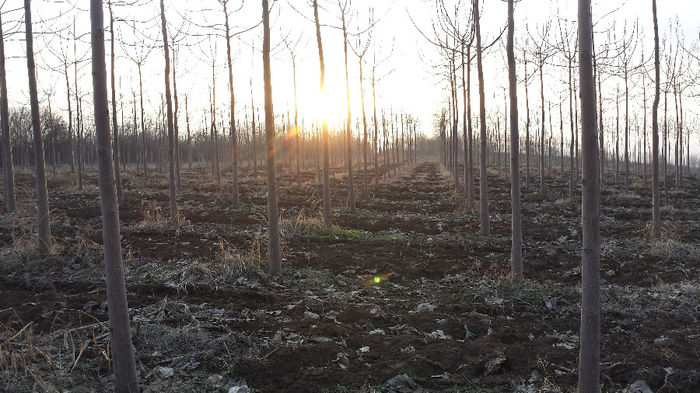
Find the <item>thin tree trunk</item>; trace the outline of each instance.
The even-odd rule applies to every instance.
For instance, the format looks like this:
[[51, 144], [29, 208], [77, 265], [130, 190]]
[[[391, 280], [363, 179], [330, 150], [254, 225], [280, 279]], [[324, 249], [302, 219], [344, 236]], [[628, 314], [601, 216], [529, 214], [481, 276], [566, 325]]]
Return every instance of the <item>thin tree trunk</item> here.
[[190, 120], [188, 106], [188, 97], [189, 96], [185, 95], [185, 104], [186, 126], [187, 130], [188, 152], [188, 166], [191, 171], [192, 168], [192, 143], [190, 125]]
[[526, 109], [526, 137], [525, 141], [526, 159], [526, 168], [525, 185], [526, 189], [529, 188], [530, 172], [530, 135], [529, 131], [530, 127], [530, 118], [529, 103], [528, 84], [527, 62], [528, 64], [527, 58], [525, 54], [525, 50], [523, 48], [524, 68], [524, 81], [525, 87]]
[[179, 128], [178, 121], [179, 105], [177, 89], [176, 64], [176, 52], [173, 47], [172, 69], [173, 91], [173, 120], [174, 136], [173, 140], [174, 146], [175, 175], [176, 179], [176, 186], [177, 192], [181, 192], [182, 188], [181, 184], [180, 169], [180, 160], [179, 137]]
[[228, 0], [223, 0], [223, 6], [225, 17], [226, 43], [227, 47], [227, 59], [229, 83], [230, 111], [230, 129], [232, 144], [232, 206], [234, 209], [238, 209], [240, 205], [240, 199], [238, 165], [238, 155], [237, 134], [235, 118], [235, 100], [231, 52], [230, 35], [229, 16], [227, 10], [227, 6]]
[[660, 77], [659, 42], [656, 0], [652, 0], [654, 34], [655, 52], [654, 62], [655, 64], [655, 88], [654, 99], [652, 109], [652, 234], [654, 239], [660, 239], [661, 235], [660, 205], [659, 184], [659, 147], [658, 124], [658, 111], [660, 96]]
[[34, 58], [32, 24], [30, 0], [24, 0], [26, 35], [27, 65], [28, 72], [29, 86], [34, 146], [36, 187], [37, 195], [38, 229], [38, 249], [43, 254], [47, 254], [51, 246], [49, 214], [49, 205], [47, 183], [45, 169], [45, 163], [44, 148], [41, 130], [35, 66]]
[[373, 108], [374, 135], [374, 142], [373, 151], [374, 161], [375, 183], [375, 193], [379, 190], [379, 180], [378, 157], [378, 126], [376, 104], [375, 78], [375, 73], [376, 63], [372, 69], [372, 86]]
[[625, 93], [625, 138], [624, 142], [625, 144], [624, 149], [625, 171], [625, 177], [624, 181], [625, 185], [625, 189], [627, 192], [629, 185], [629, 98], [628, 77], [627, 64], [625, 63], [624, 73]]
[[578, 0], [578, 25], [580, 46], [579, 55], [579, 69], [582, 123], [583, 138], [582, 224], [583, 239], [582, 254], [582, 293], [580, 339], [578, 393], [600, 393], [600, 235], [599, 230], [600, 208], [600, 193], [598, 177], [595, 94], [595, 82], [592, 71], [592, 24], [590, 0]]
[[131, 338], [125, 282], [121, 256], [118, 201], [115, 185], [112, 151], [110, 140], [109, 118], [103, 20], [102, 0], [91, 0], [91, 13], [92, 31], [91, 35], [94, 107], [99, 180], [103, 235], [103, 247], [105, 258], [105, 280], [107, 293], [110, 330], [111, 351], [114, 367], [114, 391], [118, 393], [130, 393], [139, 391], [138, 380]]
[[114, 26], [114, 19], [112, 7], [112, 1], [108, 0], [108, 4], [110, 16], [110, 67], [111, 71], [110, 78], [112, 102], [111, 101], [112, 112], [113, 144], [113, 159], [114, 163], [113, 167], [114, 171], [114, 176], [113, 176], [116, 187], [117, 198], [122, 200], [123, 194], [120, 176], [119, 165], [120, 144], [119, 143], [119, 127], [117, 121], [116, 98], [115, 71], [115, 49]]
[[144, 169], [144, 184], [146, 184], [148, 177], [147, 152], [147, 146], [146, 144], [147, 140], [146, 135], [145, 120], [143, 98], [143, 88], [141, 67], [141, 63], [137, 64], [139, 80], [140, 100], [140, 114], [142, 137], [142, 154]]
[[544, 62], [541, 51], [540, 50], [539, 57], [540, 85], [541, 111], [541, 121], [540, 144], [540, 158], [539, 162], [540, 170], [540, 194], [545, 195], [545, 177], [544, 172], [545, 166], [544, 162], [545, 146], [545, 133], [546, 129], [544, 97], [543, 70]]
[[362, 113], [363, 129], [363, 140], [362, 144], [363, 154], [363, 181], [362, 198], [365, 199], [367, 198], [367, 160], [368, 140], [367, 121], [365, 107], [365, 101], [363, 83], [363, 60], [361, 56], [359, 59], [359, 76], [360, 92]]
[[347, 34], [345, 16], [345, 11], [344, 8], [341, 12], [343, 39], [345, 73], [347, 110], [346, 129], [347, 141], [347, 161], [348, 177], [349, 199], [349, 206], [351, 211], [355, 211], [356, 207], [352, 162], [352, 142], [351, 119], [350, 91], [348, 71], [348, 59]]
[[468, 141], [467, 145], [468, 149], [468, 179], [467, 204], [470, 209], [475, 205], [474, 179], [473, 156], [473, 131], [472, 122], [471, 99], [471, 56], [470, 58], [471, 45], [467, 45], [467, 54], [466, 58], [467, 66], [466, 99], [466, 109]]
[[296, 179], [297, 185], [301, 185], [300, 166], [300, 146], [299, 148], [300, 130], [298, 124], [298, 105], [297, 92], [296, 69], [296, 61], [294, 56], [292, 56], [293, 70], [294, 101], [294, 132], [293, 134], [295, 142], [296, 158]]
[[170, 221], [171, 225], [177, 225], [177, 193], [175, 179], [174, 154], [174, 134], [173, 115], [170, 84], [170, 57], [168, 45], [166, 17], [165, 16], [164, 1], [160, 0], [161, 18], [161, 25], [164, 49], [165, 65], [164, 77], [165, 81], [166, 107], [168, 147], [169, 203]]
[[473, 8], [476, 37], [477, 63], [477, 67], [479, 83], [480, 112], [481, 159], [480, 164], [480, 219], [481, 235], [490, 235], [490, 228], [488, 204], [488, 192], [487, 165], [487, 142], [486, 121], [485, 98], [485, 91], [482, 62], [482, 53], [479, 8], [479, 0], [473, 0], [474, 4]]
[[73, 25], [73, 29], [74, 69], [75, 96], [76, 104], [76, 123], [77, 145], [78, 177], [78, 186], [81, 191], [83, 187], [82, 180], [83, 157], [82, 150], [82, 112], [81, 99], [79, 98], [77, 64], [78, 61], [77, 56], [77, 41], [75, 20], [74, 16]]
[[511, 275], [512, 281], [518, 283], [522, 280], [522, 244], [521, 221], [520, 190], [519, 159], [519, 139], [518, 120], [517, 87], [516, 69], [514, 53], [514, 7], [513, 0], [508, 0], [508, 25], [507, 48], [507, 57], [509, 72], [510, 114], [510, 127], [511, 135], [510, 146], [511, 150], [510, 163], [511, 189], [512, 216]]
[[[331, 201], [330, 197], [329, 162], [329, 140], [327, 123], [325, 117], [322, 123], [323, 143], [323, 213], [324, 223], [327, 227], [331, 225]], [[322, 43], [320, 25], [318, 11], [318, 1], [314, 0], [313, 3], [316, 32], [317, 45], [319, 54], [320, 68], [320, 88], [321, 96], [325, 98], [324, 83], [325, 85], [325, 69]]]
[[271, 78], [270, 49], [269, 12], [268, 0], [262, 0], [263, 16], [263, 58], [264, 80], [265, 119], [266, 141], [266, 150], [268, 205], [268, 255], [269, 269], [271, 274], [275, 275], [279, 273], [281, 269], [280, 242], [278, 208], [277, 191], [275, 171], [275, 149], [274, 144], [275, 136]]
[[[73, 115], [71, 103], [69, 78], [68, 71], [67, 59], [64, 54], [64, 71], [66, 86], [67, 103], [68, 111], [68, 136], [69, 154], [70, 168], [71, 174], [75, 172], [73, 136]], [[3, 84], [4, 87], [4, 81]]]
[[602, 188], [605, 184], [605, 168], [606, 160], [605, 156], [604, 133], [603, 110], [602, 97], [601, 76], [599, 71], [598, 76], [598, 97], [599, 115], [598, 119], [599, 123], [600, 141], [600, 187]]
[[[14, 176], [12, 142], [9, 126], [9, 114], [8, 95], [6, 81], [6, 75], [4, 37], [2, 27], [2, 18], [0, 14], [0, 125], [2, 128], [2, 152], [4, 176], [4, 188], [5, 208], [8, 213], [16, 212], [15, 180]], [[71, 124], [69, 119], [69, 133], [71, 128]], [[69, 117], [70, 115], [70, 103], [69, 105]]]

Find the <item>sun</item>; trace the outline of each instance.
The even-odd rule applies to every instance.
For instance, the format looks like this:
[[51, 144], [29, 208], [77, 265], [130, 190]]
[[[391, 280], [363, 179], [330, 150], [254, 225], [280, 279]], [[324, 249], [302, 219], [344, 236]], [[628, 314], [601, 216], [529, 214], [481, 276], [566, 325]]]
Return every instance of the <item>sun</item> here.
[[301, 90], [299, 95], [300, 109], [300, 114], [305, 120], [306, 124], [315, 123], [320, 124], [325, 121], [328, 125], [329, 129], [339, 126], [343, 123], [346, 117], [347, 105], [344, 86], [340, 88], [334, 84], [327, 83], [323, 94], [321, 94], [318, 88], [319, 87]]

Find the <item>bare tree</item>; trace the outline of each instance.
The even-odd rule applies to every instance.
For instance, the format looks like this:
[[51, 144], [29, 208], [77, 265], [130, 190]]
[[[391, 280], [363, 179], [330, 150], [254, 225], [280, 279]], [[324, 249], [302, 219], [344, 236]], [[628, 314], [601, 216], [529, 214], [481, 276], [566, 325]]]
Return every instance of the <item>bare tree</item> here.
[[271, 274], [275, 275], [279, 273], [281, 269], [280, 242], [277, 191], [275, 171], [275, 148], [274, 146], [275, 134], [271, 74], [270, 55], [270, 44], [269, 11], [268, 0], [262, 0], [263, 16], [263, 56], [264, 78], [265, 119], [266, 141], [267, 186], [268, 196], [268, 255], [269, 269]]
[[49, 205], [47, 183], [45, 171], [45, 163], [44, 148], [41, 130], [35, 64], [34, 57], [32, 24], [30, 0], [24, 0], [27, 63], [31, 112], [34, 143], [36, 188], [37, 194], [38, 228], [38, 247], [41, 253], [47, 253], [51, 246], [49, 214]]
[[652, 235], [654, 239], [660, 239], [661, 235], [660, 205], [659, 184], [659, 151], [658, 120], [658, 111], [660, 95], [660, 66], [659, 43], [659, 38], [657, 18], [657, 11], [656, 0], [652, 0], [655, 51], [654, 55], [655, 73], [655, 88], [654, 99], [652, 109]]
[[485, 98], [485, 91], [482, 61], [482, 47], [480, 25], [479, 4], [479, 0], [473, 0], [474, 23], [476, 38], [477, 66], [479, 85], [480, 111], [480, 142], [481, 146], [480, 159], [480, 219], [481, 235], [490, 235], [490, 228], [488, 204], [488, 190], [487, 167], [487, 138], [486, 121]]
[[296, 66], [296, 52], [297, 46], [301, 38], [301, 34], [295, 42], [288, 41], [285, 37], [284, 42], [289, 52], [292, 63], [293, 79], [294, 110], [294, 131], [293, 135], [295, 140], [296, 156], [296, 179], [297, 185], [301, 185], [300, 174], [300, 154], [299, 147], [300, 131], [298, 125], [298, 102], [297, 89]]
[[[364, 43], [361, 42], [360, 34], [358, 32], [356, 47], [350, 47], [358, 58], [359, 68], [359, 82], [361, 105], [363, 128], [362, 148], [363, 152], [363, 180], [362, 197], [363, 199], [367, 197], [367, 166], [368, 142], [367, 119], [365, 107], [365, 100], [363, 84], [363, 69], [364, 57], [367, 53], [370, 44], [372, 40], [371, 29], [370, 34]], [[373, 18], [373, 9], [370, 9], [370, 18], [369, 25], [373, 25], [372, 16]]]
[[[329, 143], [327, 122], [324, 117], [322, 124], [323, 142], [323, 216], [325, 225], [330, 226], [331, 224], [331, 205], [330, 194], [329, 171], [329, 150], [328, 145]], [[321, 96], [324, 96], [325, 72], [325, 66], [324, 62], [322, 42], [320, 26], [318, 10], [318, 0], [313, 0], [314, 17], [316, 29], [317, 47], [318, 47], [320, 66], [320, 88]]]
[[119, 139], [119, 127], [117, 122], [116, 97], [115, 72], [115, 48], [114, 25], [114, 16], [112, 6], [112, 1], [108, 0], [108, 5], [110, 16], [110, 43], [111, 47], [110, 66], [111, 89], [112, 101], [112, 124], [114, 143], [113, 143], [114, 179], [116, 186], [117, 195], [118, 199], [122, 199], [122, 188], [120, 176], [119, 165], [120, 148]]
[[94, 111], [100, 192], [103, 229], [103, 246], [105, 258], [105, 278], [107, 292], [112, 354], [114, 366], [114, 391], [118, 393], [130, 393], [139, 391], [135, 360], [132, 346], [124, 275], [121, 256], [118, 201], [115, 187], [112, 151], [110, 140], [109, 112], [108, 107], [102, 0], [91, 0], [90, 10], [92, 29], [91, 33], [94, 104]]
[[349, 206], [351, 211], [355, 211], [355, 195], [353, 174], [352, 165], [352, 141], [351, 118], [350, 89], [348, 72], [348, 37], [346, 21], [346, 16], [349, 12], [349, 0], [338, 0], [338, 3], [342, 25], [343, 40], [344, 58], [345, 70], [346, 90], [347, 112], [346, 126], [347, 144], [347, 160], [348, 180]]
[[164, 5], [164, 1], [160, 0], [161, 20], [161, 24], [165, 62], [164, 78], [165, 82], [166, 107], [167, 125], [168, 149], [169, 193], [169, 205], [170, 221], [171, 225], [176, 225], [177, 221], [177, 193], [175, 181], [174, 152], [174, 137], [173, 114], [171, 93], [170, 84], [170, 56], [168, 44], [167, 27]]
[[15, 181], [14, 176], [13, 160], [12, 143], [9, 126], [9, 116], [8, 95], [6, 81], [4, 38], [2, 26], [2, 17], [0, 14], [0, 124], [2, 135], [2, 149], [4, 178], [4, 188], [5, 208], [8, 213], [12, 213], [16, 211]]
[[580, 339], [578, 393], [600, 393], [600, 234], [599, 230], [600, 210], [600, 192], [597, 149], [595, 82], [593, 77], [592, 54], [592, 35], [591, 0], [579, 0], [578, 5], [579, 55], [579, 68], [582, 133], [582, 229], [583, 235], [582, 258], [582, 293]]
[[514, 0], [508, 0], [508, 18], [507, 51], [509, 84], [510, 104], [511, 155], [510, 160], [512, 218], [511, 274], [511, 279], [515, 282], [520, 282], [522, 279], [522, 246], [520, 192], [519, 151], [518, 111], [517, 102], [517, 83], [514, 50]]
[[232, 152], [233, 156], [232, 161], [232, 206], [234, 209], [238, 209], [240, 205], [239, 196], [240, 193], [239, 189], [237, 133], [235, 117], [235, 99], [233, 79], [233, 71], [231, 53], [231, 46], [230, 39], [231, 37], [229, 21], [229, 15], [227, 7], [228, 0], [220, 0], [222, 5], [225, 19], [225, 32], [227, 48], [227, 60], [229, 84], [230, 112], [230, 125], [232, 145]]

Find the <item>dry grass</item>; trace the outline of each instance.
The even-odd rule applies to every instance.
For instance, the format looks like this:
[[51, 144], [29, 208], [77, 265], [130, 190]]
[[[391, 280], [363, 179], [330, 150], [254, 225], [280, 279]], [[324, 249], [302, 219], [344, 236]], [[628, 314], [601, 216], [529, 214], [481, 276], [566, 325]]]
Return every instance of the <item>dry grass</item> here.
[[258, 230], [255, 234], [251, 242], [251, 247], [247, 250], [238, 250], [223, 239], [219, 239], [219, 251], [217, 252], [215, 262], [222, 264], [232, 269], [237, 272], [241, 272], [247, 270], [251, 270], [262, 271], [265, 267], [267, 260], [267, 240]]

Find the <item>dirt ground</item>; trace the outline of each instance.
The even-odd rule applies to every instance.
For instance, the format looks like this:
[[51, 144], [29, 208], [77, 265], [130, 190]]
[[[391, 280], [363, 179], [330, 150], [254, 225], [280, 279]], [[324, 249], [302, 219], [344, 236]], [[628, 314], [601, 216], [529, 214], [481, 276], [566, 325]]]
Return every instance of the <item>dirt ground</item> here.
[[[340, 174], [332, 180], [333, 228], [323, 227], [318, 215], [321, 189], [311, 169], [302, 173], [303, 183], [297, 186], [294, 173], [280, 177], [284, 272], [276, 278], [265, 274], [266, 210], [265, 176], [243, 171], [240, 210], [230, 208], [230, 172], [224, 172], [219, 188], [205, 167], [183, 168], [180, 226], [175, 230], [167, 224], [167, 184], [162, 176], [145, 180], [132, 169], [123, 177], [125, 196], [120, 204], [123, 249], [134, 346], [143, 390], [149, 392], [471, 392], [574, 392], [577, 378], [580, 283], [580, 189], [567, 199], [567, 181], [556, 171], [547, 180], [545, 196], [536, 192], [534, 168], [530, 189], [523, 188], [524, 286], [512, 287], [508, 282], [510, 247], [510, 188], [508, 179], [494, 171], [488, 176], [492, 236], [479, 236], [478, 212], [470, 212], [444, 170], [435, 162], [424, 161], [401, 169], [374, 191], [372, 176], [366, 198], [362, 193], [362, 173], [356, 169], [357, 211], [346, 209], [346, 179]], [[0, 238], [0, 392], [85, 392], [110, 390], [109, 335], [103, 275], [99, 197], [94, 173], [88, 175], [85, 190], [77, 191], [74, 177], [61, 173], [49, 181], [54, 251], [44, 259], [34, 253], [33, 178], [29, 173], [17, 177], [21, 210], [16, 219], [2, 218]], [[664, 241], [649, 240], [651, 189], [637, 177], [627, 191], [610, 176], [602, 194], [602, 330], [601, 377], [604, 392], [618, 392], [640, 379], [655, 392], [700, 393], [700, 178], [687, 176], [679, 191], [671, 187], [663, 211]]]

